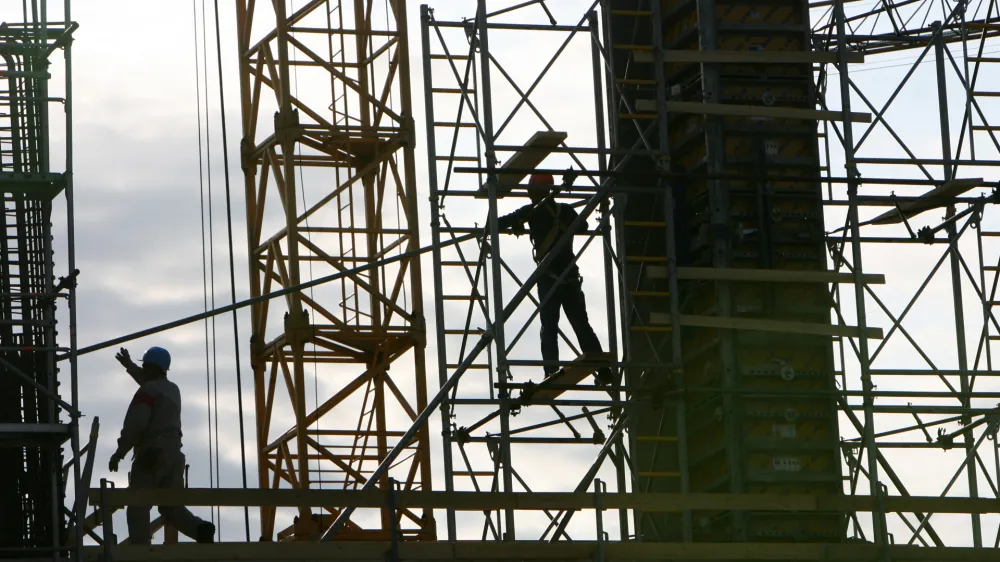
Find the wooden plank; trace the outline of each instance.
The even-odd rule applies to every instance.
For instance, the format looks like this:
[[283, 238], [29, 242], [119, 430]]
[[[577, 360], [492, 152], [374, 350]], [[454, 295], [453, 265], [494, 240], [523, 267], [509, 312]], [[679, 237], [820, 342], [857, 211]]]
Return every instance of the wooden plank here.
[[[705, 50], [664, 50], [664, 63], [735, 63], [758, 64], [795, 64], [818, 63], [837, 63], [839, 59], [837, 52], [790, 51]], [[650, 64], [654, 61], [653, 51], [637, 51], [634, 52], [634, 62]], [[865, 59], [864, 53], [848, 52], [846, 57], [848, 63], [863, 63]]]
[[[523, 146], [524, 150], [513, 153], [497, 171], [498, 193], [505, 194], [511, 192], [512, 186], [520, 184], [528, 174], [515, 172], [514, 174], [503, 170], [527, 170], [534, 169], [549, 156], [551, 150], [560, 146], [568, 136], [566, 132], [546, 131], [538, 131]], [[480, 189], [477, 197], [485, 197], [487, 193], [487, 188], [484, 184]]]
[[939, 185], [920, 196], [919, 200], [902, 203], [896, 208], [890, 210], [869, 221], [869, 224], [883, 225], [903, 223], [900, 213], [908, 219], [912, 218], [926, 211], [953, 203], [953, 199], [976, 187], [984, 185], [984, 178], [967, 178], [965, 179], [956, 179]]
[[[1000, 549], [961, 547], [923, 547], [912, 545], [890, 545], [884, 548], [873, 544], [787, 543], [672, 543], [605, 541], [604, 545], [605, 561], [646, 560], [707, 560], [720, 561], [785, 560], [841, 562], [886, 559], [903, 562], [1000, 562]], [[113, 546], [113, 557], [116, 562], [162, 561], [167, 562], [194, 561], [271, 560], [343, 560], [383, 562], [391, 546], [388, 542], [333, 541], [329, 542], [262, 542], [207, 544], [185, 543], [161, 546]], [[474, 561], [480, 560], [594, 560], [600, 546], [594, 541], [559, 541], [555, 542], [525, 541], [500, 542], [467, 540], [452, 542], [402, 542], [398, 544], [399, 559], [404, 560]], [[82, 557], [89, 562], [101, 561], [105, 551], [99, 546], [85, 546]]]
[[563, 388], [550, 388], [554, 385], [569, 386], [578, 384], [601, 367], [607, 367], [615, 358], [611, 353], [590, 354], [584, 353], [571, 365], [567, 365], [540, 383], [529, 394], [523, 394], [519, 401], [526, 404], [534, 400], [553, 400], [568, 390]]
[[[794, 283], [854, 283], [854, 277], [852, 273], [823, 271], [801, 271], [758, 269], [720, 268], [677, 267], [678, 279], [687, 280], [705, 280], [743, 282]], [[869, 285], [885, 284], [885, 276], [881, 274], [863, 274], [863, 281]]]
[[[834, 336], [858, 337], [860, 333], [857, 327], [793, 321], [759, 319], [753, 318], [725, 317], [690, 315], [680, 315], [680, 322], [682, 326], [771, 332]], [[883, 339], [883, 332], [880, 328], [868, 327], [868, 339]], [[670, 316], [665, 315], [667, 324]]]
[[[116, 507], [128, 503], [149, 505], [226, 506], [327, 507], [331, 506], [369, 508], [387, 505], [387, 495], [382, 490], [348, 491], [343, 490], [253, 489], [217, 489], [147, 490], [119, 488], [107, 491], [110, 506]], [[609, 493], [601, 495], [605, 509], [636, 509], [653, 512], [679, 512], [687, 510], [732, 510], [869, 512], [879, 507], [870, 496], [857, 496], [791, 494], [661, 493]], [[573, 509], [593, 509], [595, 505], [594, 495], [589, 492], [521, 492], [515, 493], [487, 492], [401, 491], [396, 493], [396, 505], [400, 508], [424, 507], [438, 509], [452, 507], [461, 511], [479, 511], [511, 508], [520, 510]], [[984, 513], [1000, 513], [1000, 502], [990, 498], [941, 497], [934, 496], [890, 496], [885, 499], [886, 512]], [[92, 504], [99, 506], [100, 490], [92, 489], [89, 494]]]

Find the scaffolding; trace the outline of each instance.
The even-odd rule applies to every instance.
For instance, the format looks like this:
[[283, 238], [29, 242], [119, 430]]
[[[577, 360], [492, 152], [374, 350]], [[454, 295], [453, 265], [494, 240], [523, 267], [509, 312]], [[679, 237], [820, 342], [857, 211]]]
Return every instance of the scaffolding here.
[[[0, 535], [0, 558], [54, 559], [80, 555], [82, 521], [90, 472], [82, 457], [96, 440], [96, 419], [91, 434], [91, 445], [81, 448], [79, 440], [79, 415], [75, 356], [75, 271], [72, 220], [72, 151], [67, 142], [65, 155], [51, 149], [51, 137], [58, 134], [59, 118], [51, 119], [50, 104], [57, 101], [65, 111], [66, 136], [72, 138], [70, 43], [75, 24], [49, 17], [45, 1], [33, 2], [30, 13], [25, 6], [22, 23], [10, 21], [0, 24], [0, 195], [3, 212], [3, 230], [0, 239], [0, 402], [0, 473], [4, 482], [0, 508], [4, 521]], [[69, 272], [58, 280], [52, 226], [53, 201], [65, 193], [69, 224], [66, 256], [58, 261], [60, 270]], [[69, 313], [70, 346], [60, 345], [56, 337], [57, 305], [60, 301]], [[64, 76], [50, 89], [50, 57], [60, 49], [64, 51]], [[71, 358], [68, 377], [58, 377], [57, 360]], [[78, 494], [73, 507], [64, 506], [67, 493]], [[66, 1], [62, 17], [68, 21], [70, 7]], [[62, 448], [68, 443], [71, 449], [68, 463]], [[62, 86], [64, 93], [51, 94]]]
[[[535, 1], [488, 8], [482, 0], [469, 18], [440, 18], [427, 6], [421, 13], [433, 246], [473, 233], [473, 239], [434, 252], [435, 295], [445, 491], [587, 491], [598, 476], [611, 493], [762, 493], [867, 496], [879, 501], [921, 493], [997, 498], [998, 454], [982, 454], [997, 434], [996, 393], [985, 387], [994, 375], [990, 343], [1000, 339], [993, 312], [1000, 258], [985, 213], [996, 197], [986, 171], [997, 165], [997, 127], [990, 125], [989, 48], [998, 30], [994, 3], [896, 5], [831, 2], [598, 2], [576, 15]], [[542, 296], [533, 287], [548, 263], [534, 267], [527, 244], [499, 231], [496, 217], [526, 201], [525, 177], [534, 171], [559, 174], [571, 165], [584, 179], [556, 196], [576, 207], [589, 229], [585, 235], [562, 236], [556, 244], [573, 244], [584, 269], [591, 320], [608, 328], [601, 335], [617, 375], [609, 388], [592, 383], [571, 335], [562, 334], [564, 375], [544, 381], [535, 335]], [[646, 513], [620, 509], [611, 537], [649, 542], [877, 542], [949, 546], [989, 544], [982, 513], [949, 514], [949, 533], [938, 531], [929, 512], [837, 509], [792, 515], [762, 507]], [[573, 510], [523, 514], [509, 506], [483, 512], [474, 532], [447, 511], [448, 539], [476, 535], [495, 540], [568, 540]], [[911, 149], [887, 115], [932, 50], [936, 67], [927, 77], [940, 99], [926, 121], [939, 125], [940, 141]], [[899, 86], [881, 103], [850, 72], [889, 52], [916, 51]], [[862, 266], [886, 244], [919, 263], [940, 247], [921, 284]], [[920, 339], [911, 311], [930, 285], [951, 286], [951, 299], [932, 303], [936, 334]], [[574, 90], [573, 113], [553, 104], [556, 76]], [[538, 451], [566, 467], [556, 482], [538, 466]], [[955, 477], [927, 479], [929, 465]], [[931, 10], [943, 10], [941, 22], [927, 23]], [[944, 336], [955, 353], [940, 353]], [[540, 528], [537, 538], [516, 530]]]

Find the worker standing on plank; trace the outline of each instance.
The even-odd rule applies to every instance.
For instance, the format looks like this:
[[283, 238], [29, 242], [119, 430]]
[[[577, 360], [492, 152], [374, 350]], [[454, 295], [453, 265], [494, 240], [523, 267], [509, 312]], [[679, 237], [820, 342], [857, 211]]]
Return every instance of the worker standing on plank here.
[[[130, 488], [155, 489], [184, 488], [185, 455], [181, 452], [181, 398], [178, 386], [166, 378], [171, 359], [168, 351], [160, 347], [150, 347], [143, 356], [141, 367], [135, 365], [125, 347], [115, 357], [125, 368], [128, 373], [140, 386], [128, 407], [117, 449], [110, 459], [109, 469], [117, 473], [119, 463], [130, 450], [134, 450], [132, 469], [129, 475]], [[161, 505], [158, 509], [162, 517], [184, 535], [201, 543], [214, 543], [215, 525], [193, 515], [186, 507]], [[126, 507], [130, 544], [149, 545], [151, 540], [150, 506], [130, 506]]]
[[[560, 369], [554, 363], [559, 361], [558, 332], [560, 309], [564, 310], [577, 337], [582, 353], [602, 353], [601, 344], [589, 322], [580, 272], [574, 261], [574, 252], [572, 243], [563, 247], [553, 258], [547, 269], [543, 271], [537, 281], [538, 297], [541, 303], [551, 291], [552, 295], [540, 308], [542, 358], [547, 363], [544, 367], [547, 378]], [[538, 265], [546, 257], [561, 235], [568, 232], [571, 224], [578, 215], [575, 209], [569, 205], [555, 202], [553, 193], [554, 179], [551, 174], [532, 174], [529, 179], [528, 194], [532, 203], [498, 219], [499, 231], [510, 231], [517, 235], [525, 233], [524, 224], [528, 225], [528, 231], [534, 250], [534, 260]], [[599, 383], [608, 384], [613, 380], [610, 367], [604, 367], [597, 370], [596, 376]], [[577, 174], [570, 168], [563, 176], [563, 188], [571, 186]], [[585, 232], [587, 227], [584, 220], [576, 234]]]

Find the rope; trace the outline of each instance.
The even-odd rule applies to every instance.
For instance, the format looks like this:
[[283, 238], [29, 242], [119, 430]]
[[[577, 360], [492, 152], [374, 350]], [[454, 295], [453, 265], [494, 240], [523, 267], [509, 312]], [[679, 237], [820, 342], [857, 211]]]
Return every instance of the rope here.
[[[231, 297], [232, 304], [236, 304], [234, 252], [228, 150], [228, 141], [226, 125], [223, 71], [221, 49], [221, 37], [218, 0], [214, 0], [215, 22], [220, 108], [222, 131], [227, 222]], [[241, 375], [238, 318], [235, 308], [232, 312], [236, 366], [241, 460], [242, 486], [247, 490], [247, 478], [244, 419], [242, 395], [242, 379]], [[250, 541], [249, 506], [244, 506], [246, 541]]]
[[[192, 0], [194, 37], [197, 118], [198, 132], [199, 184], [200, 199], [202, 258], [203, 280], [203, 309], [208, 312], [208, 284], [205, 227], [204, 188], [204, 174], [202, 137], [200, 68], [198, 64], [198, 50], [199, 46], [197, 32], [197, 0]], [[211, 390], [209, 356], [209, 322], [207, 318], [204, 323], [205, 351], [205, 371], [207, 415], [209, 458], [209, 480], [210, 488], [215, 488], [212, 430]], [[213, 508], [210, 512], [212, 522], [215, 523], [215, 512]]]

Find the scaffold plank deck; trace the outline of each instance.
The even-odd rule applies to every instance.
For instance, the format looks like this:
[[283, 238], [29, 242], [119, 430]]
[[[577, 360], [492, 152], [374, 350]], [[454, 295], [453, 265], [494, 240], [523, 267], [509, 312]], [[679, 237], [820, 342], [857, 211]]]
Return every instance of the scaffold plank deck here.
[[899, 204], [898, 208], [894, 208], [871, 220], [871, 224], [882, 225], [903, 223], [903, 217], [910, 219], [926, 211], [953, 203], [955, 199], [973, 188], [984, 185], [984, 178], [967, 178], [965, 179], [956, 179], [943, 183], [918, 197], [916, 201], [910, 201]]
[[[566, 366], [540, 383], [528, 395], [523, 397], [522, 401], [529, 402], [533, 400], [551, 400], [557, 398], [569, 389], [561, 387], [576, 385], [599, 369], [606, 366], [615, 359], [611, 353], [589, 354], [585, 353], [576, 360], [573, 365]], [[550, 388], [557, 385], [561, 388]]]
[[[117, 488], [106, 491], [107, 505], [116, 508], [130, 503], [145, 505], [310, 507], [331, 506], [380, 507], [388, 504], [388, 492], [380, 490], [351, 491], [337, 490], [187, 488], [182, 490], [160, 490]], [[879, 509], [878, 503], [871, 496], [855, 496], [757, 493], [735, 494], [723, 493], [607, 493], [601, 495], [601, 504], [606, 509], [636, 509], [646, 512], [679, 512], [687, 510], [731, 510], [868, 512]], [[596, 505], [596, 496], [589, 492], [545, 492], [397, 491], [393, 500], [397, 508], [424, 507], [438, 509], [451, 507], [461, 511], [475, 511], [511, 508], [521, 510], [593, 509]], [[1000, 513], [1000, 503], [990, 498], [919, 496], [891, 496], [884, 498], [885, 512]], [[91, 489], [90, 504], [97, 506], [101, 505], [100, 489]]]
[[[862, 560], [878, 560], [885, 553], [890, 560], [932, 562], [1000, 562], [1000, 550], [959, 547], [926, 547], [890, 545], [885, 552], [881, 546], [867, 543], [849, 544], [794, 543], [790, 544], [742, 543], [662, 543], [606, 542], [603, 546], [605, 560], [652, 560], [675, 559], [728, 561], [747, 560], [813, 560], [855, 562]], [[387, 542], [333, 542], [229, 543], [206, 545], [190, 543], [159, 546], [113, 546], [114, 560], [122, 562], [135, 561], [290, 560], [373, 560], [384, 561], [391, 544]], [[398, 545], [399, 560], [585, 560], [592, 561], [601, 545], [595, 541], [552, 542], [520, 541], [512, 542], [442, 541], [438, 542], [403, 542]], [[84, 559], [91, 562], [102, 560], [104, 548], [84, 547]]]
[[[548, 157], [552, 149], [556, 148], [565, 141], [568, 136], [566, 132], [550, 131], [539, 131], [534, 134], [524, 145], [522, 150], [512, 154], [497, 171], [498, 193], [506, 194], [510, 192], [511, 186], [519, 184], [528, 174], [521, 172], [508, 172], [504, 170], [526, 170], [535, 168]], [[481, 186], [480, 191], [481, 195], [485, 196], [487, 192], [486, 186]]]

